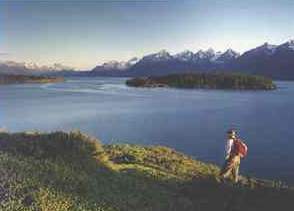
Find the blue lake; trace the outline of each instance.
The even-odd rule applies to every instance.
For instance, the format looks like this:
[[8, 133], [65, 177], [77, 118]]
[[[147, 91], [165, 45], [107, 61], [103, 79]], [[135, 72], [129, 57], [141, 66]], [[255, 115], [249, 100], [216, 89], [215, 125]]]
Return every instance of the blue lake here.
[[294, 82], [277, 82], [278, 89], [274, 91], [236, 91], [172, 89], [162, 88], [151, 89], [145, 88], [131, 88], [124, 85], [125, 78], [68, 78], [65, 83], [53, 84], [25, 84], [0, 86], [0, 127], [4, 127], [12, 131], [19, 131], [36, 129], [46, 131], [80, 129], [84, 132], [97, 137], [104, 143], [133, 143], [147, 145], [163, 145], [168, 146], [202, 160], [222, 165], [223, 159], [226, 129], [233, 127], [238, 129], [240, 137], [249, 145], [249, 156], [241, 163], [241, 173], [261, 177], [278, 179], [294, 184]]

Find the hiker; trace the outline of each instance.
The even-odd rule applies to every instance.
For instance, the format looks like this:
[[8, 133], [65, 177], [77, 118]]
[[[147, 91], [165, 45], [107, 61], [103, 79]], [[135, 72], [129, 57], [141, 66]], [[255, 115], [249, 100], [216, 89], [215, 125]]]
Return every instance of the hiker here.
[[248, 148], [244, 142], [236, 137], [236, 131], [234, 130], [228, 130], [227, 133], [228, 137], [225, 150], [225, 163], [222, 170], [221, 171], [220, 175], [222, 179], [225, 179], [231, 175], [233, 176], [233, 182], [238, 183], [240, 160], [246, 156]]

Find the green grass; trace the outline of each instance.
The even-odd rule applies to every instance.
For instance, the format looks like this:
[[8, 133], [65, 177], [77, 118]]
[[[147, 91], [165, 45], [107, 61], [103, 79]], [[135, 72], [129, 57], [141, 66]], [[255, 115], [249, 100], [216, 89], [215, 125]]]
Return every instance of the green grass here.
[[218, 179], [219, 168], [214, 165], [201, 162], [191, 158], [170, 148], [160, 146], [148, 147], [133, 145], [103, 145], [96, 139], [77, 132], [66, 133], [62, 132], [48, 133], [17, 133], [13, 134], [5, 133], [0, 133], [0, 210], [109, 210], [124, 210], [128, 211], [137, 210], [156, 210], [160, 211], [171, 210], [248, 210], [252, 211], [269, 210], [275, 210], [293, 206], [294, 193], [292, 189], [283, 187], [278, 183], [271, 181], [258, 180], [251, 178], [244, 178], [242, 185], [236, 186], [230, 183], [222, 184]]

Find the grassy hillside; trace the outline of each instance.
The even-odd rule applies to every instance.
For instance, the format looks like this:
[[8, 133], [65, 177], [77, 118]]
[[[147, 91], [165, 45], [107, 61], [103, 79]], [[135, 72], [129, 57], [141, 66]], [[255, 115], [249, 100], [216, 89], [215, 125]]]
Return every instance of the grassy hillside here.
[[135, 211], [145, 210], [166, 211], [179, 210], [183, 211], [208, 210], [248, 210], [253, 211], [286, 209], [294, 206], [294, 191], [288, 187], [283, 187], [277, 182], [258, 180], [250, 178], [242, 178], [242, 184], [234, 185], [230, 183], [222, 184], [218, 179], [219, 167], [194, 160], [185, 155], [168, 148], [159, 146], [147, 147], [132, 145], [102, 145], [98, 140], [77, 132], [66, 133], [61, 132], [47, 134], [33, 133], [0, 133], [0, 210], [115, 210]]
[[165, 87], [188, 88], [192, 88], [215, 89], [227, 89], [250, 90], [271, 90], [276, 88], [276, 86], [271, 79], [262, 76], [248, 75], [237, 73], [193, 73], [189, 74], [174, 74], [163, 76], [153, 76], [141, 78], [134, 78], [126, 81], [127, 86], [142, 87]]

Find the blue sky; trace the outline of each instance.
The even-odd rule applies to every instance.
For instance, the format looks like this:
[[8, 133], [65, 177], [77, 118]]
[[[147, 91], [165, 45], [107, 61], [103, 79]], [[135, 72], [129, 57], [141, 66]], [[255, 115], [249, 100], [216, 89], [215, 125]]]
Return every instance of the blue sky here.
[[61, 63], [83, 69], [91, 68], [100, 63], [110, 60], [125, 60], [135, 56], [141, 57], [145, 54], [156, 52], [162, 49], [166, 49], [172, 53], [176, 53], [188, 49], [195, 51], [211, 47], [222, 51], [229, 48], [242, 52], [266, 42], [278, 44], [294, 38], [294, 1], [290, 0], [205, 0], [183, 1], [169, 0], [165, 1], [131, 0], [102, 1], [96, 0], [75, 1], [65, 0], [0, 0], [0, 60], [9, 60], [31, 62], [42, 64]]

